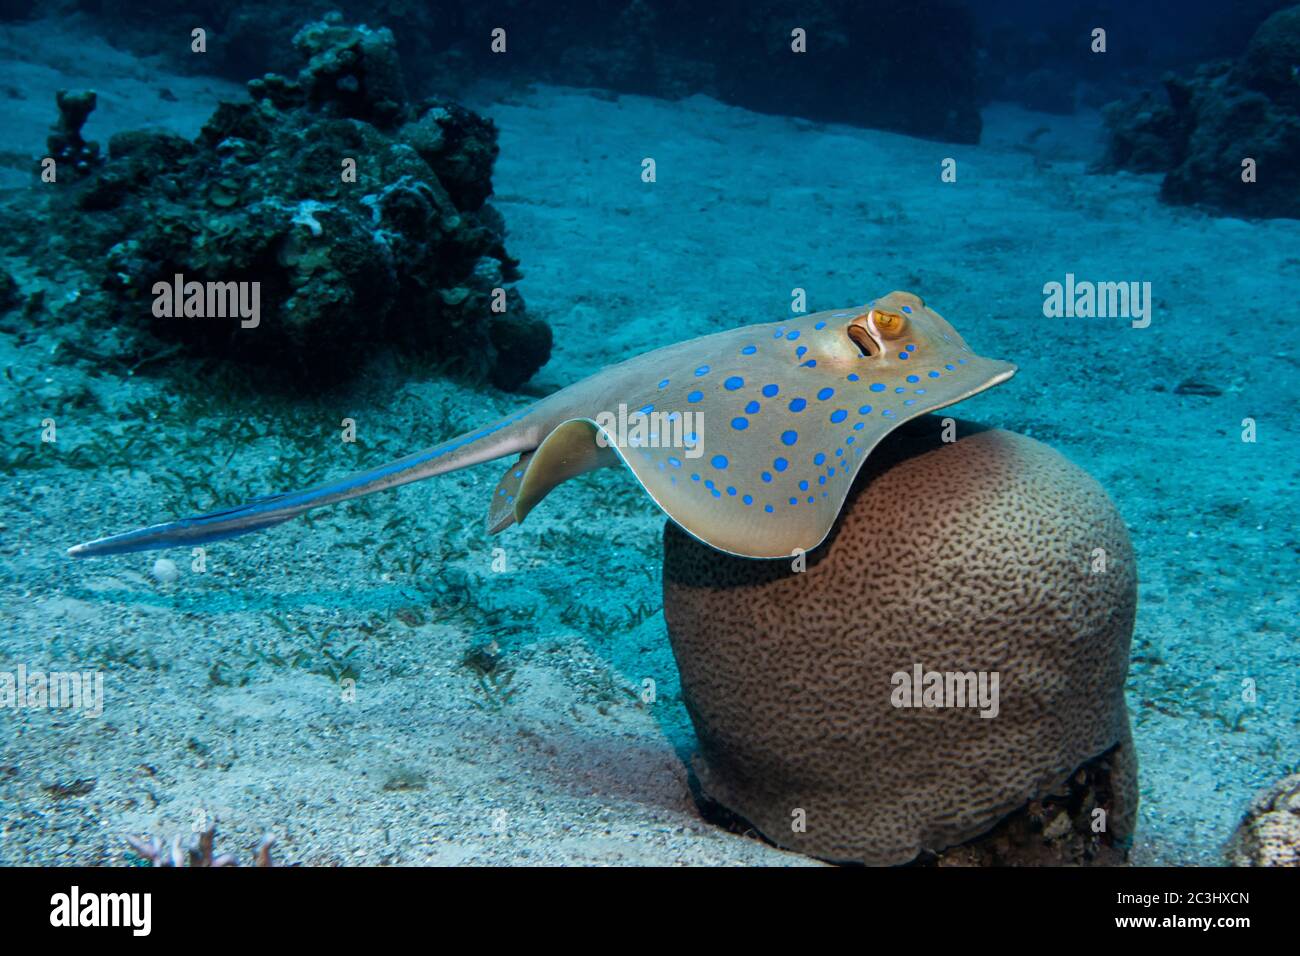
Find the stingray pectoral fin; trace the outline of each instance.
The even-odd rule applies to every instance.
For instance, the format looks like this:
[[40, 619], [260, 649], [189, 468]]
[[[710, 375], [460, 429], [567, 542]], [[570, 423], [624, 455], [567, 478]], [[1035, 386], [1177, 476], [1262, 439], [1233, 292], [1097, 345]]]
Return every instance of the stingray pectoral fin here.
[[489, 507], [488, 522], [488, 531], [492, 534], [497, 534], [516, 523], [515, 505], [524, 476], [534, 456], [534, 452], [526, 452], [506, 470], [496, 487]]
[[533, 441], [526, 419], [531, 409], [525, 409], [505, 419], [385, 465], [304, 490], [264, 496], [240, 505], [102, 538], [70, 548], [68, 554], [73, 557], [90, 557], [205, 544], [269, 528], [318, 507], [334, 504], [504, 456], [531, 447]]
[[[802, 401], [797, 412], [776, 401], [749, 415], [741, 410], [750, 397], [742, 392], [729, 408], [724, 390], [711, 396], [716, 410], [701, 419], [696, 443], [682, 447], [626, 447], [618, 450], [647, 492], [666, 513], [690, 535], [723, 552], [750, 558], [778, 558], [812, 550], [823, 542], [831, 530], [858, 471], [879, 442], [902, 423], [957, 402], [1010, 378], [1016, 366], [971, 355], [952, 363], [961, 373], [933, 378], [906, 367], [890, 382], [898, 387], [874, 392], [865, 382], [855, 392], [840, 387], [837, 401]], [[815, 395], [816, 383], [802, 394]]]
[[[533, 453], [524, 456], [506, 474], [495, 495], [489, 519], [489, 530], [494, 533], [523, 520], [532, 509], [537, 506], [554, 487], [569, 479], [593, 470], [618, 464], [620, 459], [612, 448], [598, 441], [600, 431], [591, 420], [575, 419], [563, 423], [551, 431]], [[499, 506], [497, 502], [511, 496], [510, 482], [515, 482], [510, 512], [514, 520], [502, 522], [493, 516]], [[503, 488], [508, 492], [504, 496], [499, 493]]]

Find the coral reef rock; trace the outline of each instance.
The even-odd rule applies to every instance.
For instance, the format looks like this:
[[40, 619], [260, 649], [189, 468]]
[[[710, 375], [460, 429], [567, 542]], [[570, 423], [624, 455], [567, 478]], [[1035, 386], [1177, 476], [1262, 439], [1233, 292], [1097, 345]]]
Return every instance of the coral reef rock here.
[[1111, 104], [1104, 109], [1109, 135], [1107, 153], [1098, 168], [1104, 171], [1164, 172], [1160, 197], [1170, 203], [1202, 206], [1221, 213], [1259, 217], [1300, 217], [1300, 111], [1300, 5], [1275, 13], [1258, 28], [1244, 56], [1236, 62], [1226, 61], [1201, 65], [1190, 78], [1166, 75], [1164, 99], [1148, 92], [1126, 102]]
[[[346, 378], [373, 347], [386, 342], [459, 364], [507, 389], [522, 384], [549, 358], [551, 332], [543, 322], [528, 317], [517, 289], [517, 262], [505, 252], [503, 217], [487, 203], [498, 146], [492, 122], [443, 99], [406, 102], [391, 32], [344, 25], [335, 15], [299, 30], [294, 43], [308, 64], [293, 78], [270, 74], [249, 83], [249, 101], [220, 104], [194, 142], [160, 130], [122, 132], [109, 139], [108, 160], [51, 199], [61, 252], [73, 259], [102, 262], [103, 307], [112, 323], [145, 325], [158, 339], [184, 342], [204, 353], [306, 374], [316, 381]], [[68, 148], [74, 148], [87, 110], [74, 110], [59, 97]]]
[[[943, 419], [927, 415], [888, 436], [865, 463], [838, 524], [825, 545], [791, 560], [757, 561], [719, 554], [668, 523], [665, 533], [664, 611], [687, 706], [700, 744], [695, 766], [704, 795], [741, 817], [778, 845], [833, 861], [900, 865], [972, 840], [1023, 809], [1029, 822], [964, 862], [1015, 862], [1037, 824], [1049, 838], [1089, 828], [1068, 853], [1079, 861], [1116, 862], [1131, 843], [1137, 800], [1136, 770], [1124, 693], [1136, 604], [1136, 572], [1127, 529], [1107, 495], [1090, 477], [1047, 446], [1020, 435], [959, 423], [954, 441], [943, 442]], [[1079, 769], [1110, 752], [1104, 781]]]
[[1226, 856], [1229, 863], [1235, 866], [1281, 867], [1300, 867], [1300, 774], [1291, 774], [1257, 794], [1252, 800], [1248, 810], [1228, 844]]

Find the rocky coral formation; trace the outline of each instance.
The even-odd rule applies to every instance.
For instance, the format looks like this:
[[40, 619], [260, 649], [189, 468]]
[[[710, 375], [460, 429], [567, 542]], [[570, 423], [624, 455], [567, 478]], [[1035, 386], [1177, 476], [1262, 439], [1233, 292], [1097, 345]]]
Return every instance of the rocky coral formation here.
[[1247, 216], [1300, 218], [1300, 170], [1295, 161], [1300, 151], [1300, 12], [1299, 6], [1277, 12], [1259, 27], [1242, 59], [1204, 64], [1189, 78], [1166, 75], [1163, 98], [1147, 92], [1132, 100], [1107, 106], [1105, 113], [1110, 136], [1107, 153], [1099, 168], [1106, 171], [1164, 172], [1160, 198], [1172, 203], [1204, 206], [1218, 212]]
[[160, 130], [118, 133], [108, 143], [108, 161], [52, 200], [60, 239], [78, 258], [103, 262], [104, 307], [125, 324], [145, 324], [158, 338], [183, 342], [209, 354], [286, 369], [319, 380], [345, 377], [379, 343], [391, 343], [439, 358], [458, 359], [507, 389], [523, 383], [549, 357], [551, 329], [528, 315], [516, 289], [517, 263], [505, 250], [503, 217], [487, 203], [497, 148], [492, 122], [441, 98], [406, 101], [391, 32], [350, 26], [332, 17], [299, 30], [294, 42], [306, 65], [294, 78], [271, 74], [249, 83], [249, 101], [221, 104], [193, 143]]
[[87, 141], [81, 135], [82, 128], [97, 105], [97, 97], [94, 91], [73, 91], [59, 90], [56, 95], [56, 102], [59, 112], [59, 119], [47, 138], [47, 148], [50, 157], [63, 167], [71, 166], [76, 175], [86, 175], [100, 160], [99, 143]]
[[[1032, 802], [1024, 817], [967, 862], [1028, 860], [1039, 846], [1035, 826], [1050, 838], [1075, 834], [1052, 851], [1099, 863], [1122, 860], [1134, 830], [1138, 780], [1123, 689], [1137, 601], [1134, 559], [1125, 524], [1097, 483], [1048, 447], [1025, 437], [959, 423], [955, 442], [944, 442], [939, 418], [929, 415], [891, 433], [867, 460], [828, 543], [806, 555], [806, 569], [796, 574], [789, 561], [758, 561], [718, 554], [670, 523], [665, 528], [664, 612], [687, 706], [701, 746], [695, 765], [703, 793], [749, 822], [776, 844], [835, 861], [902, 865], [977, 838]], [[1110, 752], [1104, 779], [1093, 770], [1071, 783], [1082, 767]]]
[[1226, 858], [1231, 866], [1283, 867], [1300, 867], [1300, 774], [1293, 774], [1256, 794], [1227, 847]]
[[[238, 866], [238, 859], [232, 854], [215, 855], [216, 827], [212, 826], [201, 832], [184, 846], [182, 837], [177, 835], [169, 846], [156, 837], [148, 838], [127, 837], [126, 842], [135, 853], [155, 867], [223, 867]], [[275, 839], [268, 835], [262, 839], [254, 850], [253, 865], [260, 868], [274, 867], [270, 853]]]
[[[540, 81], [672, 98], [703, 94], [751, 109], [895, 130], [949, 141], [977, 142], [982, 128], [978, 110], [975, 30], [966, 0], [716, 0], [705, 5], [691, 0], [605, 0], [598, 2], [480, 4], [474, 0], [435, 0], [418, 4], [354, 0], [338, 4], [351, 17], [384, 21], [395, 30], [405, 60], [420, 65], [423, 80], [445, 90], [474, 77], [521, 82]], [[92, 12], [111, 10], [131, 25], [145, 12], [187, 30], [196, 18], [210, 27], [214, 38], [206, 65], [234, 75], [280, 67], [282, 44], [268, 40], [289, 30], [282, 5], [262, 0], [206, 0], [180, 20], [175, 4], [155, 0], [85, 2]], [[793, 29], [806, 30], [806, 54], [792, 52]], [[504, 29], [505, 54], [492, 50], [492, 33]], [[917, 35], [926, 35], [925, 49], [916, 49]], [[321, 2], [308, 0], [303, 15]]]

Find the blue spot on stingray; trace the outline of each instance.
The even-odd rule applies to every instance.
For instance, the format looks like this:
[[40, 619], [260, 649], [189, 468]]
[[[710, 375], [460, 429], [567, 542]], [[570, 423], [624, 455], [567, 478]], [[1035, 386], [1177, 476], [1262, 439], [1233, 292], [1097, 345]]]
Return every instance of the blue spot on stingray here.
[[827, 477], [833, 476], [835, 474], [836, 470], [833, 466], [828, 470], [828, 474]]
[[800, 346], [796, 349], [796, 357], [801, 358], [808, 351], [807, 348], [808, 347]]
[[807, 500], [809, 504], [815, 503], [815, 496], [810, 495]]
[[728, 459], [723, 455], [718, 455], [712, 456], [711, 463], [712, 466], [720, 470], [725, 470], [728, 466]]
[[881, 383], [874, 383], [870, 386], [870, 390], [876, 392], [881, 392], [885, 390], [886, 386]]
[[814, 457], [814, 464], [819, 465], [823, 464], [826, 459], [825, 453], [817, 453]]
[[829, 399], [834, 393], [834, 388], [827, 387], [820, 390], [817, 394], [817, 398], [822, 401]]
[[692, 474], [691, 477], [692, 480], [697, 482], [700, 481], [700, 475], [698, 474]]
[[794, 413], [801, 412], [806, 406], [806, 400], [800, 397], [792, 400], [789, 404], [789, 410]]
[[797, 505], [799, 500], [795, 497], [791, 497], [789, 500], [789, 505]]
[[861, 415], [868, 415], [872, 410], [872, 406], [868, 404], [860, 407], [858, 413]]
[[649, 404], [643, 407], [638, 411], [643, 414], [648, 414], [653, 411], [653, 404]]
[[499, 488], [501, 489], [498, 489], [498, 495], [501, 496], [505, 496], [507, 491], [503, 488]]
[[859, 431], [863, 429], [865, 425], [865, 423], [860, 422], [854, 425], [854, 431]]
[[769, 513], [773, 513], [774, 509], [771, 504], [766, 504], [764, 507], [765, 512]]
[[824, 485], [826, 482], [826, 476], [820, 476], [818, 480], [819, 485]]
[[743, 417], [736, 417], [730, 422], [733, 429], [740, 431], [746, 430], [749, 424], [747, 419]]
[[901, 394], [905, 393], [906, 389], [902, 387], [895, 387], [895, 394]]
[[714, 486], [712, 480], [705, 480], [704, 484], [708, 488], [713, 488]]
[[752, 345], [748, 345], [741, 350], [741, 354], [750, 355], [754, 354], [757, 350], [756, 346]]
[[698, 377], [705, 375], [710, 371], [710, 367], [707, 364], [696, 369], [694, 374]]
[[[854, 443], [855, 439], [853, 436], [848, 436], [845, 440], [845, 445], [850, 445]], [[832, 471], [833, 474], [833, 468]]]
[[768, 384], [763, 387], [762, 392], [764, 396], [769, 398], [774, 397], [779, 393], [779, 386], [775, 384]]
[[778, 329], [773, 336], [774, 339], [778, 339], [781, 338], [785, 331]]
[[684, 436], [685, 443], [689, 446], [693, 446], [698, 443], [698, 435], [694, 431]]
[[786, 338], [791, 341], [798, 339], [800, 334], [799, 330], [793, 330], [787, 334]]
[[744, 384], [743, 378], [736, 376], [728, 377], [724, 382], [724, 388], [733, 391], [742, 388]]
[[915, 393], [919, 395], [922, 395], [926, 393], [926, 389], [922, 388], [915, 389]]
[[744, 503], [748, 506], [752, 506], [754, 500], [752, 496], [753, 495], [745, 494], [742, 499]]
[[897, 354], [900, 360], [906, 360], [910, 357], [908, 353], [904, 351]]
[[801, 367], [806, 367], [811, 368], [816, 367], [817, 363], [816, 360], [809, 360], [801, 364], [800, 368]]
[[514, 474], [515, 477], [518, 478], [523, 476], [523, 472], [520, 470], [521, 471], [516, 471]]
[[915, 383], [919, 382], [919, 376], [915, 375], [910, 375], [905, 378], [910, 383]]
[[669, 379], [665, 379], [659, 382], [658, 387], [660, 389], [667, 387], [669, 383]]
[[773, 479], [770, 472], [764, 471], [761, 475], [762, 481], [766, 483], [770, 483]]
[[910, 314], [912, 311], [911, 307], [904, 305], [901, 310], [906, 313]]
[[847, 418], [847, 411], [840, 409], [832, 413], [829, 420], [833, 423], [837, 423], [841, 422]]
[[721, 498], [721, 493], [718, 489], [713, 489], [711, 493], [716, 498]]
[[906, 351], [910, 353], [916, 349], [915, 344], [908, 344], [906, 347]]
[[887, 417], [893, 417], [893, 411], [889, 409], [882, 410], [882, 416]]
[[729, 496], [735, 496], [737, 492], [734, 487], [729, 486], [726, 490]]
[[678, 458], [674, 457], [669, 457], [668, 462], [675, 468], [679, 468], [682, 466], [682, 462]]
[[958, 364], [966, 364], [966, 360], [964, 359], [958, 359]]
[[928, 373], [929, 378], [936, 378], [940, 377], [940, 372], [933, 370]]
[[826, 327], [827, 323], [824, 321], [820, 321], [814, 325], [815, 330], [820, 330]]
[[782, 457], [777, 457], [774, 461], [774, 467], [776, 471], [783, 472], [788, 468], [788, 461]]
[[847, 380], [851, 382], [855, 382], [859, 381], [859, 376], [855, 373], [851, 373], [847, 376]]
[[701, 401], [703, 397], [702, 391], [696, 390], [688, 394], [687, 398], [688, 402], [693, 403]]
[[799, 483], [799, 488], [806, 491], [809, 487], [809, 482], [806, 480], [801, 480]]
[[796, 431], [792, 430], [788, 430], [782, 433], [781, 438], [782, 443], [788, 446], [793, 446], [798, 440], [798, 435]]
[[843, 449], [839, 449], [837, 448], [835, 453], [837, 457], [842, 457], [843, 455]]
[[904, 406], [909, 406], [915, 404], [915, 399], [908, 399], [903, 402]]
[[756, 401], [750, 401], [745, 407], [745, 412], [748, 414], [756, 414], [760, 409], [760, 404]]

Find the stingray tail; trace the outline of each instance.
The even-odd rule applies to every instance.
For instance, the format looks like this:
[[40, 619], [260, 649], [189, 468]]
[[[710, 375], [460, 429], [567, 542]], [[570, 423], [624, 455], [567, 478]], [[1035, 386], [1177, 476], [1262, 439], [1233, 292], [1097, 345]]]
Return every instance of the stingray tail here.
[[264, 496], [239, 506], [219, 510], [167, 523], [154, 525], [76, 545], [67, 551], [71, 557], [91, 557], [205, 544], [272, 527], [312, 509], [352, 499], [528, 449], [531, 429], [516, 426], [532, 411], [531, 407], [483, 428], [377, 468], [305, 490]]

